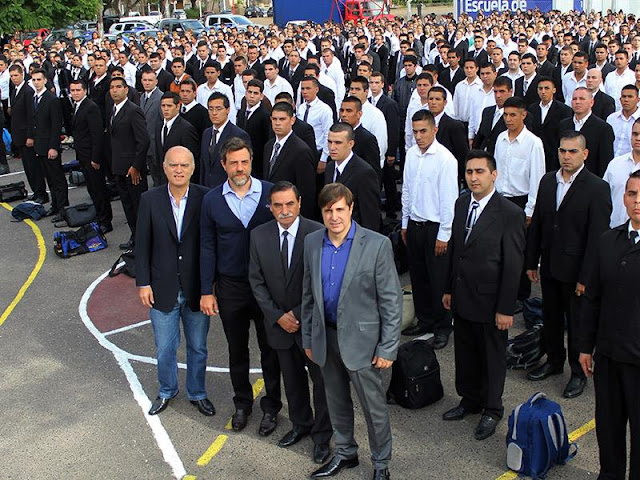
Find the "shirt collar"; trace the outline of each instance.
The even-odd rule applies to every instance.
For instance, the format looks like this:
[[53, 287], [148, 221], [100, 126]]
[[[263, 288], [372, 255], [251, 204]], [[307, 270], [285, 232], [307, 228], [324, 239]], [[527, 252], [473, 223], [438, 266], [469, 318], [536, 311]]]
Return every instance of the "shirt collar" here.
[[169, 131], [171, 129], [173, 124], [178, 117], [180, 115], [176, 115], [171, 119], [167, 121], [165, 118], [164, 122], [164, 126], [166, 126]]
[[472, 208], [472, 205], [474, 201], [478, 202], [479, 204], [478, 208], [480, 211], [484, 209], [494, 194], [496, 190], [495, 191], [495, 187], [492, 191], [480, 200], [476, 200], [473, 196], [473, 193], [471, 196], [471, 201], [469, 207], [470, 208]]
[[335, 165], [336, 169], [342, 174], [347, 165], [354, 155], [352, 150], [349, 155], [344, 161], [339, 164], [336, 161]]
[[279, 236], [282, 236], [283, 232], [287, 231], [289, 235], [295, 238], [296, 237], [300, 222], [300, 218], [298, 215], [294, 221], [291, 226], [287, 229], [285, 229], [279, 224], [281, 223], [276, 222], [278, 227], [279, 232]]
[[[229, 119], [227, 119], [227, 121], [219, 128], [217, 128], [218, 132], [221, 133], [226, 127], [229, 122]], [[213, 130], [216, 130], [216, 128], [213, 124], [212, 126]]]
[[557, 170], [556, 175], [556, 179], [558, 184], [572, 184], [577, 177], [582, 171], [583, 170], [585, 165], [583, 164], [575, 173], [571, 175], [568, 181], [565, 181], [563, 176], [562, 174], [562, 170], [561, 168]]
[[[167, 188], [170, 199], [173, 205], [177, 206], [177, 203], [175, 197], [173, 196], [169, 187], [169, 184], [167, 184]], [[188, 200], [189, 188], [188, 186], [187, 189], [184, 195], [180, 200], [181, 201]]]
[[544, 110], [545, 109], [549, 109], [553, 103], [553, 99], [545, 106], [541, 101], [539, 105], [540, 105], [540, 108]]
[[591, 115], [592, 113], [591, 111], [581, 120], [577, 120], [577, 119], [574, 113], [573, 120], [574, 124], [577, 124], [584, 125]]
[[[248, 191], [245, 196], [245, 198], [254, 194], [262, 194], [262, 185], [260, 181], [254, 177], [250, 176], [251, 185]], [[223, 185], [222, 192], [223, 196], [230, 193], [237, 196], [236, 192], [231, 188], [228, 178]]]
[[193, 108], [199, 103], [194, 99], [192, 102], [186, 105], [183, 104], [183, 107], [187, 113], [189, 111]]
[[629, 220], [628, 223], [628, 235], [633, 231], [637, 231], [640, 235], [640, 230], [636, 230], [633, 228], [631, 220]]
[[[293, 133], [293, 129], [291, 129], [290, 132], [281, 139], [278, 139], [276, 135], [276, 143], [279, 143], [281, 147], [283, 146]], [[274, 144], [275, 146], [275, 143]]]
[[445, 113], [444, 110], [441, 113], [434, 117], [435, 122], [436, 126], [439, 126], [439, 124], [442, 118]]
[[[343, 245], [348, 241], [352, 241], [355, 235], [355, 222], [352, 218], [350, 228], [345, 239], [341, 245], [342, 246]], [[336, 248], [333, 244], [329, 238], [328, 233], [328, 231], [325, 227], [324, 242], [326, 244], [328, 244], [335, 248]]]
[[157, 86], [153, 88], [150, 92], [146, 92], [145, 94], [148, 100], [150, 97], [158, 87]]

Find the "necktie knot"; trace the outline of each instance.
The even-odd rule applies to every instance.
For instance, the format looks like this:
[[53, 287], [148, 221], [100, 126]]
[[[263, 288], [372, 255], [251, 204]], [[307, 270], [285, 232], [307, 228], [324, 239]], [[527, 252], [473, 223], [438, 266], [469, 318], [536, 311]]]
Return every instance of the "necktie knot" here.
[[183, 105], [181, 108], [181, 111], [183, 114], [187, 112], [186, 106]]
[[637, 239], [639, 236], [639, 235], [638, 231], [634, 230], [631, 230], [629, 233], [629, 238], [632, 246], [636, 244], [637, 243]]

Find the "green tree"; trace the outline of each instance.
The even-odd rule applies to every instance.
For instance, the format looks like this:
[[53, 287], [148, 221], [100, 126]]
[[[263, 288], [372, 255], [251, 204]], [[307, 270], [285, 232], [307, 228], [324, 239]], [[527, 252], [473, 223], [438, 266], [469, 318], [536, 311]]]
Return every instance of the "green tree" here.
[[0, 3], [0, 34], [5, 33], [11, 34], [18, 30], [28, 30], [39, 28], [61, 27], [82, 19], [91, 19], [95, 18], [99, 10], [103, 8], [103, 0], [12, 0]]

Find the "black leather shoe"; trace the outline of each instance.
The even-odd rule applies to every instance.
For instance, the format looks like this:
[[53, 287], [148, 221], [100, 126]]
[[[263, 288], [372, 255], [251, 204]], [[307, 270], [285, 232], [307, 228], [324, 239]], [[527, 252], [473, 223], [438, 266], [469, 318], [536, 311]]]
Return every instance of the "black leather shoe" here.
[[348, 469], [353, 468], [359, 465], [358, 456], [351, 459], [342, 459], [336, 455], [326, 464], [315, 471], [311, 474], [311, 478], [322, 478], [331, 477], [336, 475], [342, 470], [346, 468]]
[[105, 234], [113, 231], [113, 227], [111, 223], [107, 223], [109, 224], [100, 224], [100, 229], [103, 234]]
[[133, 248], [134, 246], [134, 241], [132, 240], [130, 240], [126, 242], [119, 245], [119, 249], [124, 250], [129, 250]]
[[328, 458], [330, 454], [330, 448], [328, 444], [315, 444], [313, 454], [313, 459], [316, 464], [323, 464]]
[[64, 222], [65, 220], [61, 213], [57, 213], [51, 218], [51, 222], [54, 223]]
[[587, 382], [586, 377], [574, 375], [572, 375], [570, 380], [566, 386], [563, 393], [563, 397], [570, 399], [580, 396], [582, 394]]
[[242, 430], [246, 427], [248, 422], [248, 418], [251, 412], [245, 411], [247, 410], [237, 409], [235, 413], [233, 414], [232, 419], [232, 429], [237, 432]]
[[200, 413], [206, 416], [212, 416], [216, 414], [215, 409], [213, 405], [209, 400], [210, 399], [205, 398], [200, 400], [191, 400], [190, 403], [196, 406]]
[[165, 398], [157, 397], [153, 403], [148, 413], [150, 415], [156, 415], [160, 413], [166, 409], [170, 402], [170, 398]]
[[401, 335], [412, 336], [417, 336], [422, 335], [428, 333], [427, 327], [426, 327], [419, 324], [412, 327], [409, 327], [401, 332], [403, 334]]
[[547, 362], [542, 365], [529, 372], [526, 377], [529, 381], [540, 381], [554, 375], [559, 375], [563, 373], [563, 368], [554, 366], [548, 362]]
[[10, 173], [10, 169], [8, 165], [9, 164], [1, 163], [0, 164], [0, 175], [4, 175]]
[[305, 437], [309, 435], [309, 432], [301, 433], [291, 430], [286, 434], [282, 437], [278, 443], [278, 446], [282, 448], [286, 448], [291, 446], [297, 443]]
[[481, 419], [478, 425], [475, 430], [474, 435], [477, 440], [483, 440], [493, 435], [496, 429], [498, 421], [492, 417], [488, 415], [482, 415]]
[[269, 413], [264, 413], [263, 417], [260, 424], [258, 432], [260, 436], [264, 436], [264, 437], [268, 436], [276, 429], [277, 425], [277, 413], [276, 415]]
[[473, 411], [464, 407], [459, 405], [459, 406], [453, 408], [449, 410], [443, 414], [442, 418], [446, 421], [462, 420], [466, 416], [470, 414], [475, 414], [479, 413], [479, 410]]
[[385, 468], [386, 469], [376, 469], [374, 472], [373, 476], [373, 480], [390, 480], [390, 477], [389, 470]]
[[434, 337], [432, 345], [433, 349], [438, 350], [443, 348], [447, 346], [449, 338], [450, 337], [446, 334], [438, 333], [434, 335]]

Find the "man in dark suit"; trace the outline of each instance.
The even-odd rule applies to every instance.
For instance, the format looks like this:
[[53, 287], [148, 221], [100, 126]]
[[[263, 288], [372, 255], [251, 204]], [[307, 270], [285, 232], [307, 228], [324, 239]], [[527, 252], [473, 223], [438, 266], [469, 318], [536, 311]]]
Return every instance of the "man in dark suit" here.
[[180, 99], [182, 104], [180, 110], [180, 116], [196, 128], [198, 149], [195, 155], [196, 160], [196, 169], [194, 173], [192, 182], [197, 183], [200, 181], [200, 162], [201, 154], [200, 150], [204, 131], [212, 125], [207, 109], [196, 101], [198, 84], [191, 78], [180, 83]]
[[236, 119], [236, 126], [246, 132], [251, 139], [252, 147], [254, 150], [253, 165], [255, 177], [262, 180], [265, 166], [263, 158], [264, 150], [266, 144], [269, 140], [269, 136], [271, 124], [269, 113], [262, 105], [264, 85], [262, 81], [257, 79], [251, 79], [247, 85], [245, 94], [246, 102], [245, 107], [238, 112]]
[[[147, 165], [152, 172], [156, 164], [156, 131], [163, 125], [163, 118], [160, 106], [161, 99], [163, 94], [161, 90], [157, 88], [157, 78], [156, 73], [149, 69], [141, 74], [141, 84], [143, 88], [140, 106], [145, 117], [147, 130], [150, 139], [149, 148], [147, 154]], [[159, 178], [162, 174], [159, 170], [156, 174]]]
[[582, 304], [582, 299], [592, 266], [595, 260], [599, 236], [608, 229], [612, 206], [609, 186], [605, 181], [588, 171], [584, 163], [588, 155], [586, 139], [580, 132], [568, 131], [561, 134], [559, 152], [561, 169], [547, 173], [541, 180], [531, 224], [528, 233], [525, 262], [529, 279], [535, 283], [539, 282], [538, 265], [540, 259], [540, 275], [544, 304], [543, 308], [544, 328], [543, 333], [547, 356], [546, 363], [528, 373], [527, 379], [535, 381], [562, 373], [566, 355], [564, 345], [564, 333], [565, 317], [568, 323], [568, 359], [571, 370], [571, 378], [563, 393], [564, 398], [574, 398], [581, 394], [586, 384], [586, 378], [579, 363], [579, 346], [577, 340], [580, 328], [578, 313]]
[[381, 178], [380, 159], [380, 154], [376, 137], [361, 125], [362, 109], [362, 103], [356, 96], [348, 96], [342, 102], [340, 109], [340, 120], [350, 125], [354, 131], [354, 142], [353, 153], [364, 160], [373, 168], [377, 175]]
[[151, 175], [155, 186], [167, 183], [167, 179], [164, 174], [162, 165], [166, 154], [169, 149], [175, 146], [184, 146], [191, 152], [195, 159], [199, 157], [200, 147], [198, 143], [198, 134], [193, 126], [179, 115], [181, 103], [178, 94], [171, 92], [165, 92], [162, 96], [160, 105], [164, 123], [157, 125], [155, 135], [155, 149], [156, 155], [154, 164], [150, 165]]
[[146, 158], [150, 142], [143, 110], [127, 99], [128, 86], [123, 78], [112, 78], [110, 84], [110, 93], [114, 102], [114, 108], [107, 125], [107, 134], [110, 141], [111, 167], [124, 211], [131, 233], [130, 240], [120, 245], [121, 249], [132, 249], [135, 244], [135, 231], [137, 219], [137, 213], [141, 195], [147, 190], [146, 165]]
[[[312, 126], [296, 116], [293, 125], [292, 129], [295, 134], [308, 145], [313, 152], [316, 152], [316, 148], [315, 133]], [[276, 103], [284, 100], [292, 106], [295, 114], [295, 103], [291, 95], [287, 92], [280, 92], [275, 99]], [[316, 154], [315, 164], [317, 167], [318, 159]]]
[[402, 310], [402, 295], [393, 259], [391, 244], [388, 238], [360, 226], [353, 220], [354, 198], [347, 186], [335, 183], [324, 187], [319, 196], [319, 203], [326, 228], [308, 234], [305, 240], [303, 289], [301, 319], [302, 341], [307, 357], [322, 368], [329, 412], [335, 435], [336, 453], [330, 461], [311, 474], [311, 478], [326, 478], [358, 465], [358, 446], [353, 435], [354, 413], [351, 391], [351, 383], [359, 398], [366, 421], [374, 473], [373, 478], [377, 480], [390, 480], [388, 465], [391, 455], [391, 429], [380, 370], [389, 368], [396, 358], [400, 334]]
[[12, 120], [11, 130], [12, 138], [12, 143], [16, 146], [21, 157], [26, 178], [33, 193], [29, 199], [43, 204], [49, 202], [49, 196], [46, 191], [46, 186], [44, 174], [42, 167], [36, 158], [35, 152], [33, 148], [34, 142], [33, 122], [34, 106], [34, 90], [25, 82], [24, 71], [22, 65], [12, 65], [9, 69], [11, 83], [9, 94], [10, 112]]
[[554, 64], [549, 61], [548, 56], [548, 47], [546, 43], [539, 43], [536, 47], [537, 74], [541, 76], [552, 77], [554, 70]]
[[474, 49], [467, 52], [467, 58], [475, 59], [478, 66], [485, 65], [489, 63], [489, 56], [484, 46], [484, 42], [485, 38], [481, 35], [474, 35]]
[[[268, 206], [268, 197], [273, 184], [251, 177], [251, 149], [249, 143], [240, 138], [232, 137], [223, 145], [219, 155], [228, 180], [217, 186], [207, 194], [202, 206], [200, 251], [201, 255], [201, 311], [208, 315], [220, 315], [228, 345], [230, 376], [234, 391], [235, 412], [232, 417], [232, 429], [239, 432], [246, 427], [253, 405], [253, 394], [249, 376], [249, 329], [253, 319], [261, 356], [261, 364], [267, 394], [260, 400], [263, 416], [259, 429], [260, 436], [269, 436], [277, 427], [277, 415], [282, 407], [280, 387], [280, 369], [276, 352], [269, 346], [262, 312], [252, 293], [248, 278], [250, 249], [250, 234], [254, 228], [273, 219]], [[214, 98], [208, 105], [219, 106]]]
[[[591, 276], [584, 291], [588, 301], [583, 307], [581, 322], [579, 360], [585, 375], [594, 377], [596, 404], [595, 413], [600, 465], [600, 478], [634, 478], [640, 470], [636, 446], [640, 435], [638, 421], [640, 410], [637, 400], [640, 394], [637, 380], [640, 375], [640, 337], [636, 322], [640, 315], [640, 305], [637, 300], [637, 273], [640, 268], [640, 246], [638, 242], [640, 227], [640, 172], [636, 171], [628, 177], [624, 195], [624, 203], [630, 220], [602, 235], [598, 243]], [[630, 467], [627, 472], [628, 448], [627, 425], [629, 425], [631, 441]]]
[[210, 416], [215, 415], [215, 409], [207, 397], [205, 383], [207, 352], [207, 340], [210, 318], [200, 311], [200, 216], [202, 203], [207, 189], [198, 185], [190, 185], [190, 179], [196, 166], [192, 153], [184, 147], [177, 146], [168, 151], [162, 165], [169, 185], [162, 185], [145, 192], [141, 197], [136, 230], [136, 283], [140, 300], [145, 307], [149, 308], [157, 350], [159, 392], [148, 413], [154, 415], [161, 413], [178, 393], [178, 381], [176, 357], [180, 336], [180, 321], [182, 321], [187, 351], [187, 396], [203, 415]]
[[482, 412], [482, 417], [474, 433], [476, 439], [484, 440], [493, 434], [504, 410], [502, 400], [506, 370], [506, 347], [509, 329], [513, 323], [513, 317], [523, 263], [523, 251], [525, 244], [525, 219], [523, 210], [496, 192], [494, 184], [498, 174], [494, 157], [488, 152], [473, 150], [469, 152], [465, 173], [471, 194], [464, 194], [456, 202], [451, 239], [449, 243], [451, 263], [443, 303], [446, 309], [451, 309], [454, 316], [456, 391], [462, 397], [459, 405], [443, 414], [443, 420], [460, 420], [469, 414]]
[[59, 99], [52, 93], [45, 88], [46, 75], [43, 69], [37, 69], [32, 72], [31, 78], [35, 91], [33, 98], [34, 106], [33, 122], [34, 148], [36, 159], [40, 164], [51, 193], [51, 208], [47, 211], [47, 215], [54, 215], [52, 222], [59, 222], [63, 220], [62, 213], [63, 208], [69, 205], [68, 196], [68, 187], [62, 166], [60, 144], [60, 137], [62, 126], [62, 112]]
[[587, 72], [586, 83], [587, 88], [590, 90], [593, 96], [594, 103], [592, 109], [592, 113], [604, 121], [606, 121], [609, 115], [615, 112], [616, 108], [614, 99], [603, 91], [601, 89], [603, 81], [602, 72], [596, 68], [592, 68]]
[[536, 72], [537, 61], [535, 56], [532, 54], [526, 54], [522, 56], [521, 66], [524, 76], [517, 79], [514, 83], [514, 96], [524, 98], [527, 108], [530, 106], [539, 102], [537, 87], [540, 77]]
[[333, 125], [330, 129], [328, 136], [328, 147], [331, 160], [326, 167], [324, 175], [324, 181], [325, 185], [336, 182], [344, 184], [353, 194], [354, 199], [353, 218], [360, 225], [371, 230], [379, 231], [381, 226], [380, 207], [380, 196], [379, 179], [374, 169], [365, 161], [353, 153], [353, 148], [355, 141], [355, 135], [352, 128], [349, 124], [341, 122]]
[[563, 93], [563, 77], [568, 73], [573, 71], [572, 61], [573, 55], [573, 51], [569, 45], [565, 45], [559, 52], [559, 60], [554, 70], [552, 77], [556, 85], [556, 100], [563, 102], [566, 102]]
[[228, 98], [224, 93], [218, 92], [214, 92], [208, 99], [208, 106], [209, 116], [212, 123], [212, 127], [206, 129], [202, 135], [200, 168], [201, 172], [200, 183], [210, 188], [213, 188], [224, 183], [227, 176], [221, 163], [220, 151], [226, 141], [232, 138], [237, 137], [242, 139], [251, 145], [251, 141], [246, 132], [233, 124], [229, 120], [230, 103]]
[[200, 85], [206, 82], [205, 71], [205, 67], [211, 58], [208, 43], [205, 41], [199, 41], [196, 50], [196, 55], [193, 55], [189, 61], [192, 67], [192, 77], [197, 84]]
[[586, 139], [587, 143], [588, 156], [585, 163], [591, 172], [602, 178], [607, 166], [613, 157], [613, 150], [614, 134], [613, 130], [609, 124], [592, 114], [592, 109], [594, 101], [590, 90], [584, 87], [579, 87], [574, 90], [572, 102], [573, 117], [562, 120], [559, 124], [559, 131], [563, 132], [566, 130], [577, 130], [581, 132]]
[[595, 60], [589, 65], [589, 69], [596, 69], [601, 72], [601, 81], [604, 82], [608, 74], [616, 70], [615, 65], [611, 62], [608, 61], [608, 54], [607, 45], [601, 44], [596, 47], [596, 53]]
[[156, 52], [152, 52], [149, 57], [149, 63], [152, 71], [154, 71], [156, 75], [158, 83], [157, 85], [160, 90], [164, 93], [165, 92], [170, 91], [172, 82], [173, 82], [174, 78], [173, 74], [162, 68], [162, 61], [159, 54]]
[[87, 97], [86, 85], [83, 80], [72, 80], [70, 86], [71, 97], [74, 103], [72, 126], [72, 133], [74, 137], [74, 147], [77, 159], [83, 172], [87, 186], [87, 190], [96, 209], [97, 220], [103, 233], [107, 233], [113, 230], [112, 223], [113, 217], [109, 194], [106, 187], [104, 172], [101, 167], [103, 156], [104, 131], [99, 109], [95, 103]]
[[301, 209], [302, 214], [308, 218], [313, 218], [316, 202], [316, 168], [317, 160], [316, 153], [291, 130], [296, 117], [292, 106], [287, 102], [277, 102], [271, 113], [271, 124], [275, 137], [268, 141], [264, 149], [264, 167], [263, 178], [273, 183], [287, 181], [296, 186], [303, 199]]
[[109, 92], [110, 79], [111, 75], [107, 71], [106, 61], [101, 57], [97, 55], [93, 68], [95, 75], [88, 83], [88, 95], [90, 99], [96, 103], [100, 110], [104, 125], [106, 126], [106, 122], [111, 113], [106, 111], [106, 96]]
[[473, 148], [486, 150], [493, 155], [498, 135], [506, 130], [506, 125], [501, 114], [495, 123], [494, 118], [496, 114], [496, 109], [502, 110], [505, 100], [512, 96], [512, 82], [508, 77], [500, 76], [495, 80], [493, 87], [496, 105], [490, 107], [486, 107], [482, 112], [480, 125], [473, 141]]
[[460, 64], [460, 58], [461, 60], [460, 52], [451, 48], [447, 55], [447, 59], [449, 66], [443, 70], [441, 74], [438, 77], [438, 82], [453, 95], [455, 91], [455, 88], [459, 82], [465, 79], [464, 71]]
[[[279, 446], [285, 448], [297, 443], [310, 433], [314, 443], [313, 458], [315, 463], [323, 464], [330, 454], [329, 442], [332, 434], [322, 374], [318, 366], [305, 356], [300, 329], [303, 274], [303, 258], [304, 238], [311, 232], [322, 229], [322, 225], [300, 215], [301, 203], [300, 193], [294, 184], [283, 181], [275, 184], [270, 195], [270, 208], [275, 219], [254, 229], [251, 234], [249, 278], [253, 293], [263, 313], [268, 342], [277, 354], [281, 368], [287, 397], [292, 428], [279, 442]], [[306, 366], [313, 382], [313, 412], [311, 406]]]
[[558, 158], [557, 147], [559, 144], [559, 137], [561, 133], [559, 126], [560, 121], [566, 118], [570, 118], [573, 114], [572, 110], [565, 104], [554, 99], [556, 91], [555, 84], [550, 77], [540, 77], [537, 87], [537, 91], [540, 102], [532, 104], [528, 109], [532, 124], [531, 131], [541, 139], [543, 143], [545, 154], [546, 171], [549, 172], [558, 169]]
[[294, 92], [297, 92], [300, 82], [304, 76], [304, 68], [307, 60], [301, 60], [300, 53], [296, 50], [292, 50], [289, 56], [289, 66], [287, 70], [283, 71], [281, 76], [290, 83]]

